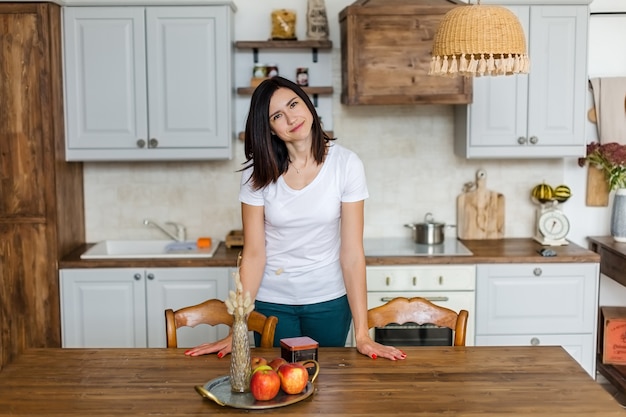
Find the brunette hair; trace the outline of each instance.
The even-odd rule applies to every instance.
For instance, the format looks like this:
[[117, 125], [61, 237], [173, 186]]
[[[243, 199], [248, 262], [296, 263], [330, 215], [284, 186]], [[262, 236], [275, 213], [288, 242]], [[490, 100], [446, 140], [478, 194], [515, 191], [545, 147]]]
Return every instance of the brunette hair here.
[[289, 159], [285, 143], [277, 136], [272, 134], [269, 115], [270, 102], [273, 95], [279, 88], [288, 88], [297, 94], [312, 114], [313, 120], [311, 131], [312, 135], [311, 152], [318, 165], [324, 161], [328, 141], [333, 140], [323, 129], [318, 115], [314, 106], [308, 96], [301, 87], [290, 80], [276, 76], [262, 82], [255, 90], [252, 96], [245, 131], [245, 155], [246, 159], [243, 170], [252, 166], [253, 170], [250, 180], [254, 189], [260, 189], [275, 181], [289, 169]]

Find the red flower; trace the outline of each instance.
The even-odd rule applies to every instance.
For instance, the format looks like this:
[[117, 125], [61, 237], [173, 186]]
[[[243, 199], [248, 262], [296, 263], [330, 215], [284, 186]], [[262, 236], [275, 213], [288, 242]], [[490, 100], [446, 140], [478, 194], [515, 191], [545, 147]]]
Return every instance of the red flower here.
[[626, 145], [622, 145], [614, 142], [603, 144], [593, 142], [587, 145], [587, 156], [584, 158], [579, 158], [578, 162], [579, 166], [584, 167], [587, 163], [595, 166], [603, 171], [608, 182], [611, 190], [619, 188], [626, 188]]

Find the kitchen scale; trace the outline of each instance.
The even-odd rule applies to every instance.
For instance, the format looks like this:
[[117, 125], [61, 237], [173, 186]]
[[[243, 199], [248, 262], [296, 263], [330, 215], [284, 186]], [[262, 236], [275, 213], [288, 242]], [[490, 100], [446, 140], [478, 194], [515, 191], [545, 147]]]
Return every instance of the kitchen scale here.
[[535, 221], [536, 225], [534, 240], [545, 246], [559, 246], [568, 245], [569, 242], [565, 239], [570, 230], [570, 224], [568, 219], [564, 212], [559, 209], [557, 201], [553, 201], [547, 204], [541, 204], [536, 213], [536, 217]]

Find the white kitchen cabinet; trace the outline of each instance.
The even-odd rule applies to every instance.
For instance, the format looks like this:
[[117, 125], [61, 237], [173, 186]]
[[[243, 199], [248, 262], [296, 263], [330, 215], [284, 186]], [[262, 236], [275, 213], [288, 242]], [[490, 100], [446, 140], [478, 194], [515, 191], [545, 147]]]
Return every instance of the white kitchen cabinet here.
[[233, 30], [231, 6], [131, 7], [64, 7], [64, 60], [66, 119], [66, 159], [85, 161], [147, 160], [197, 160], [230, 158], [233, 138], [232, 44]]
[[476, 345], [495, 346], [518, 345], [559, 345], [564, 347], [581, 365], [591, 376], [595, 377], [596, 333], [598, 302], [599, 264], [565, 264], [477, 264], [476, 311]]
[[492, 77], [477, 77], [473, 82], [473, 104], [455, 107], [455, 153], [466, 158], [552, 158], [585, 156], [585, 149], [584, 126], [586, 115], [587, 75], [586, 67], [587, 53], [588, 5], [551, 6], [547, 5], [508, 6], [518, 16], [527, 36], [527, 43], [530, 59], [530, 74]]
[[[438, 305], [451, 309], [457, 312], [463, 309], [468, 311], [469, 315], [466, 332], [466, 346], [474, 346], [475, 325], [474, 321], [475, 301], [476, 269], [474, 265], [410, 265], [406, 266], [370, 266], [366, 267], [367, 281], [367, 309], [377, 307], [397, 297], [423, 297]], [[374, 330], [370, 329], [370, 335], [374, 338]]]
[[[228, 295], [231, 272], [229, 268], [208, 267], [204, 268], [106, 268], [84, 269], [61, 269], [60, 274], [62, 347], [166, 347], [164, 311], [168, 308], [176, 309], [215, 298], [224, 300]], [[226, 326], [214, 326], [202, 325], [195, 328], [181, 328], [178, 332], [179, 347], [187, 347], [219, 339], [229, 334]]]

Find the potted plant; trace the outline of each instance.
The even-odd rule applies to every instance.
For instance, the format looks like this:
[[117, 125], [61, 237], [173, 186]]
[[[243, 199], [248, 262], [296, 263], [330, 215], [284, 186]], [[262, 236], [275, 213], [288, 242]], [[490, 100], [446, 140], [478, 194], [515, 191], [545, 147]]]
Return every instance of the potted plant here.
[[587, 154], [585, 158], [580, 158], [578, 162], [581, 167], [587, 166], [596, 168], [603, 173], [610, 191], [615, 190], [611, 220], [611, 234], [617, 242], [626, 242], [626, 145], [622, 145], [614, 142], [603, 144], [593, 142], [587, 145]]

